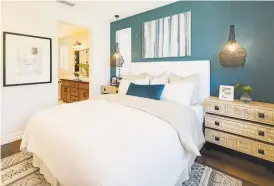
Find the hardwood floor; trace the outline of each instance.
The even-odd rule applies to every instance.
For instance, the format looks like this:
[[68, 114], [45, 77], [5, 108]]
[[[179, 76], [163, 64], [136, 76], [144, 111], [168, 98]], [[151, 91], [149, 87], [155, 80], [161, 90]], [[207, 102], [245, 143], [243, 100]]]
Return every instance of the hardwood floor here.
[[[210, 144], [206, 144], [202, 151], [202, 156], [197, 158], [197, 162], [208, 166], [239, 179], [243, 181], [243, 186], [274, 186], [274, 163], [272, 163], [248, 156], [241, 153], [237, 153], [233, 151]], [[1, 146], [1, 158], [3, 158], [19, 152], [19, 148], [20, 146], [21, 140], [4, 145]]]
[[15, 141], [11, 143], [7, 144], [1, 146], [1, 159], [14, 154], [20, 152], [20, 148], [21, 140], [17, 140], [19, 141]]
[[239, 179], [243, 181], [243, 186], [252, 186], [256, 185], [263, 186], [274, 186], [274, 163], [263, 160], [256, 158], [225, 148], [211, 144], [207, 143], [204, 147], [201, 152], [202, 156], [198, 157], [196, 161], [200, 163], [208, 166]]

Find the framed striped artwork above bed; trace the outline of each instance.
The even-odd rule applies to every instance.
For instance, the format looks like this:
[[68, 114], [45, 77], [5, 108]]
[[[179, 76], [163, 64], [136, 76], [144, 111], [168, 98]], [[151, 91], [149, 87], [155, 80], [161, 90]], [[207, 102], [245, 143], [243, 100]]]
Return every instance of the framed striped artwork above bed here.
[[182, 13], [162, 18], [143, 23], [142, 47], [142, 54], [143, 58], [155, 58], [174, 57], [191, 56], [191, 10], [186, 12]]

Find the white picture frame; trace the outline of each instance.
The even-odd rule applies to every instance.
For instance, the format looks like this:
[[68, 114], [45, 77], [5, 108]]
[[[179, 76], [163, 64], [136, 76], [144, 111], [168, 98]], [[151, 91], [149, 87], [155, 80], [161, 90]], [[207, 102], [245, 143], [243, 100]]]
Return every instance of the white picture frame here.
[[117, 84], [117, 77], [115, 76], [111, 78], [111, 82], [110, 85], [112, 86], [116, 86]]
[[220, 85], [219, 92], [219, 98], [220, 100], [229, 101], [234, 101], [234, 86], [232, 86]]

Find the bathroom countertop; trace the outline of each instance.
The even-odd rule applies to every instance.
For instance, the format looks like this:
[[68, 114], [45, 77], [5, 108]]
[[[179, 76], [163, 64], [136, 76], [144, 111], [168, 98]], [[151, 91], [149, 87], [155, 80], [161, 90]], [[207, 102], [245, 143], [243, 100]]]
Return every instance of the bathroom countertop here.
[[60, 78], [60, 80], [67, 80], [72, 81], [85, 82], [89, 82], [89, 78], [81, 78], [80, 76], [80, 79], [76, 79], [75, 77], [63, 77], [65, 78]]

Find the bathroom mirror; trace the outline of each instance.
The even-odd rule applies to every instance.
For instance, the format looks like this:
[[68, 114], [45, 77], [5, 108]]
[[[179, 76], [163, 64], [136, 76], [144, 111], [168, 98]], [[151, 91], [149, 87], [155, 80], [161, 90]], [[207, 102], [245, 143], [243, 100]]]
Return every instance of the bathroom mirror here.
[[74, 51], [75, 68], [75, 72], [80, 72], [82, 74], [86, 74], [86, 72], [84, 68], [81, 68], [77, 65], [82, 64], [88, 64], [88, 55], [89, 49], [82, 49], [84, 50]]

